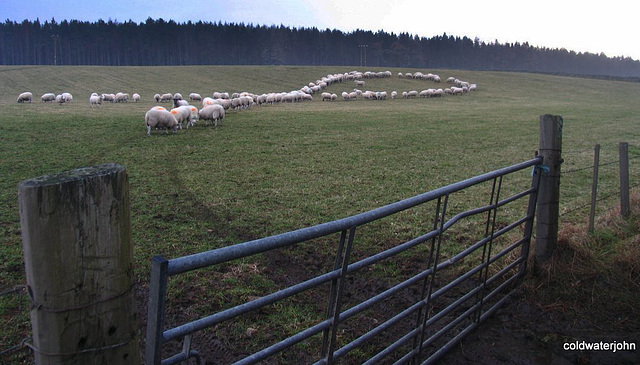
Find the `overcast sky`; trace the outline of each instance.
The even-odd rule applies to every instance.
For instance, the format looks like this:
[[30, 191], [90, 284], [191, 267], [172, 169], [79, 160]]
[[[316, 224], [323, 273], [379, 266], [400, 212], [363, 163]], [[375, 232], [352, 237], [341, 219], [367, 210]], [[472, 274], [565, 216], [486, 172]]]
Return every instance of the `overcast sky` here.
[[440, 1], [418, 0], [372, 0], [362, 1], [340, 0], [265, 0], [261, 1], [167, 0], [0, 0], [0, 21], [10, 20], [17, 21], [38, 19], [43, 22], [54, 18], [58, 21], [75, 19], [84, 21], [109, 20], [143, 22], [149, 17], [181, 22], [192, 21], [230, 22], [260, 25], [282, 25], [294, 27], [316, 27], [320, 29], [337, 29], [347, 32], [357, 29], [398, 33], [403, 32], [428, 37], [445, 34], [457, 36], [478, 37], [482, 41], [519, 42], [541, 47], [562, 48], [579, 52], [604, 53], [608, 56], [625, 56], [640, 60], [640, 47], [637, 6], [634, 0], [611, 0], [593, 3], [580, 0], [537, 0], [533, 1], [511, 0], [448, 0]]

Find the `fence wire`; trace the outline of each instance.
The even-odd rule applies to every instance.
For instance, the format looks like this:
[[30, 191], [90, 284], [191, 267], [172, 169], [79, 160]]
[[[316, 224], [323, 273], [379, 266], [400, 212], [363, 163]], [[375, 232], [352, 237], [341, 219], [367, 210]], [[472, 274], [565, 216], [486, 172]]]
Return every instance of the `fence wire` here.
[[[593, 179], [594, 163], [588, 165], [575, 167], [562, 171], [561, 185], [574, 187], [578, 185], [578, 189], [573, 189], [573, 202], [565, 203], [565, 208], [560, 212], [559, 217], [565, 217], [571, 214], [591, 207], [591, 198]], [[610, 161], [602, 162], [598, 163], [599, 176], [597, 182], [597, 196], [595, 200], [596, 206], [603, 202], [620, 195], [619, 184], [619, 175], [611, 176], [617, 172], [611, 169], [600, 170], [607, 167], [620, 164], [620, 159]], [[629, 153], [628, 158], [630, 171], [629, 176], [630, 180], [638, 180], [634, 183], [629, 185], [630, 190], [640, 187], [640, 176], [631, 173], [632, 161], [640, 158], [640, 154], [633, 154]], [[577, 176], [584, 172], [589, 173], [591, 171], [589, 183], [585, 185]], [[583, 200], [581, 197], [587, 198], [589, 202], [577, 204], [576, 201]], [[604, 210], [618, 209], [619, 207], [614, 206]], [[584, 153], [573, 153], [577, 156], [584, 156]], [[637, 149], [635, 146], [630, 145], [627, 147]], [[561, 194], [567, 190], [561, 189]], [[599, 209], [601, 212], [604, 208], [600, 207]], [[585, 175], [580, 175], [585, 179]], [[565, 201], [570, 199], [560, 199]]]

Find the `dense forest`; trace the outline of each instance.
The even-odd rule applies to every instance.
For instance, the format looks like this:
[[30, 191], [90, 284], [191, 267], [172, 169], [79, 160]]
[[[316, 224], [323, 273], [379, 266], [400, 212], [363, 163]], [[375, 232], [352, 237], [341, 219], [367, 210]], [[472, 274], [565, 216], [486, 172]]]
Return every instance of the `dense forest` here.
[[58, 22], [54, 19], [42, 23], [38, 20], [17, 22], [8, 20], [0, 24], [0, 64], [6, 65], [213, 65], [327, 65], [381, 67], [401, 67], [431, 69], [442, 68], [539, 72], [578, 75], [591, 75], [640, 78], [640, 61], [621, 57], [608, 57], [604, 54], [582, 53], [567, 50], [535, 47], [525, 43], [482, 42], [478, 40], [444, 34], [429, 38], [403, 33], [398, 34], [360, 30], [345, 32], [338, 30], [245, 24], [214, 22], [193, 22], [181, 23], [150, 18], [142, 23], [110, 21], [85, 22], [75, 20]]

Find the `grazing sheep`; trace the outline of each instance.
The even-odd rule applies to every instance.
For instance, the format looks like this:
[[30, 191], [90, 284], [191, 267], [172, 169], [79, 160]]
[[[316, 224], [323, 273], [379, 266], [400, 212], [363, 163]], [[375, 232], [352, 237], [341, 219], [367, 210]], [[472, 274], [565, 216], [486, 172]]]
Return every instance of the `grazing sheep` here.
[[341, 95], [344, 101], [348, 101], [350, 98], [349, 99], [349, 94], [346, 92], [342, 92], [342, 94]]
[[189, 95], [189, 99], [192, 101], [200, 101], [202, 100], [202, 96], [200, 94], [196, 93], [190, 93]]
[[174, 134], [177, 133], [178, 123], [174, 115], [162, 107], [155, 107], [146, 112], [145, 117], [145, 124], [147, 128], [147, 135], [151, 136], [151, 128], [166, 129], [167, 133], [169, 129], [173, 130]]
[[202, 100], [202, 104], [203, 108], [209, 105], [211, 105], [215, 104], [215, 101], [213, 100], [218, 100], [210, 97], [206, 97]]
[[175, 105], [176, 103], [175, 107], [183, 106], [187, 106], [189, 105], [188, 101], [184, 100], [174, 100]]
[[128, 102], [128, 94], [123, 93], [121, 92], [117, 92], [115, 96], [115, 102], [119, 103]]
[[112, 103], [115, 101], [115, 95], [113, 94], [102, 94], [101, 96], [103, 100], [104, 101], [108, 101]]
[[333, 93], [332, 95], [331, 93], [331, 101], [336, 101], [338, 98], [337, 94]]
[[397, 95], [398, 95], [397, 91], [392, 91], [391, 94], [391, 99], [396, 99]]
[[140, 95], [138, 93], [134, 93], [132, 96], [132, 100], [136, 103], [140, 101]]
[[64, 95], [60, 94], [58, 95], [57, 95], [55, 100], [56, 100], [57, 103], [61, 104], [65, 103], [65, 99]]
[[407, 98], [414, 98], [418, 96], [418, 92], [414, 90], [407, 92]]
[[73, 97], [71, 93], [65, 92], [66, 93], [62, 93], [63, 98], [65, 103], [69, 103], [73, 101]]
[[219, 120], [221, 124], [225, 116], [225, 109], [221, 105], [216, 104], [210, 105], [203, 108], [197, 113], [200, 119], [204, 120], [207, 125], [209, 121], [213, 121], [216, 128]]
[[180, 106], [176, 108], [171, 109], [169, 113], [173, 114], [181, 129], [183, 128], [183, 123], [185, 123], [187, 128], [188, 128], [191, 123], [191, 108], [187, 105], [185, 106]]
[[154, 99], [156, 102], [160, 102], [161, 100], [161, 96], [160, 94], [156, 94], [154, 95]]
[[408, 93], [405, 91], [403, 91], [402, 94], [402, 98], [406, 99], [408, 97]]
[[46, 103], [47, 102], [51, 102], [55, 101], [55, 94], [51, 93], [46, 93], [41, 96], [41, 101]]
[[159, 102], [166, 102], [170, 101], [175, 97], [170, 93], [165, 93], [160, 96], [160, 98]]
[[17, 102], [19, 103], [23, 103], [28, 101], [30, 103], [32, 102], [33, 94], [30, 92], [24, 92], [18, 95]]
[[330, 102], [331, 98], [331, 94], [327, 92], [323, 92], [321, 95], [322, 99], [322, 101], [326, 101], [329, 100]]
[[358, 87], [363, 87], [365, 85], [365, 81], [359, 80], [355, 80], [354, 83], [355, 81], [355, 86]]
[[90, 97], [89, 101], [90, 103], [90, 107], [99, 106], [101, 106], [103, 101], [103, 97], [97, 94], [98, 93], [93, 93]]

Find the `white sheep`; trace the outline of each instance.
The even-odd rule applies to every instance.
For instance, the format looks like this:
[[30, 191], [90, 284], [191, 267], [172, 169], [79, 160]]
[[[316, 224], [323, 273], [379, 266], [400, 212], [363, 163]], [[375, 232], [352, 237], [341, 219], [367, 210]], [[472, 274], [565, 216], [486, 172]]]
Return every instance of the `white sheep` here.
[[172, 100], [174, 97], [174, 95], [170, 93], [165, 93], [160, 96], [159, 102], [165, 102], [172, 101]]
[[187, 105], [185, 106], [180, 106], [176, 108], [171, 109], [169, 113], [173, 114], [181, 129], [183, 128], [183, 123], [187, 125], [187, 129], [191, 123], [191, 108]]
[[140, 101], [140, 95], [138, 93], [134, 93], [132, 96], [132, 100], [137, 103], [138, 102]]
[[113, 94], [101, 94], [103, 101], [108, 101], [112, 103], [115, 101], [115, 95]]
[[214, 121], [214, 126], [218, 127], [218, 121], [222, 122], [225, 117], [225, 109], [221, 105], [216, 104], [203, 107], [198, 113], [200, 119], [204, 120], [207, 125], [209, 121]]
[[355, 81], [355, 86], [358, 87], [363, 87], [365, 85], [365, 81], [361, 80], [355, 80], [354, 83]]
[[391, 99], [396, 99], [397, 95], [398, 95], [397, 91], [392, 91], [391, 94]]
[[407, 98], [414, 98], [418, 96], [418, 92], [414, 90], [407, 92]]
[[24, 92], [18, 95], [17, 102], [19, 103], [23, 103], [28, 101], [30, 103], [32, 102], [33, 94], [30, 92]]
[[346, 92], [342, 92], [341, 97], [342, 95], [342, 99], [345, 101], [347, 101], [351, 98], [349, 98], [349, 94]]
[[47, 102], [51, 102], [55, 101], [55, 94], [51, 93], [46, 93], [41, 96], [41, 101], [46, 103]]
[[128, 94], [122, 93], [123, 92], [119, 92], [115, 94], [115, 102], [120, 103], [129, 101], [128, 100]]
[[338, 98], [337, 94], [333, 93], [332, 95], [331, 93], [331, 101], [336, 101]]
[[89, 100], [90, 106], [91, 107], [97, 106], [101, 106], [103, 101], [103, 97], [102, 96], [97, 94], [98, 93], [92, 93]]
[[190, 93], [189, 95], [189, 99], [192, 101], [200, 101], [202, 100], [202, 96], [200, 94], [196, 93]]
[[154, 99], [156, 102], [160, 102], [161, 100], [161, 96], [160, 94], [156, 94], [154, 95]]
[[65, 99], [64, 95], [60, 94], [58, 95], [57, 95], [55, 100], [56, 100], [57, 103], [61, 104], [65, 103]]
[[177, 133], [178, 123], [174, 115], [172, 114], [163, 107], [158, 106], [153, 108], [146, 112], [145, 117], [145, 124], [147, 128], [147, 135], [150, 136], [152, 128], [165, 129], [167, 130], [167, 135], [169, 129], [173, 130], [174, 134]]
[[65, 92], [66, 93], [62, 93], [63, 98], [65, 103], [69, 103], [73, 101], [73, 97], [71, 93]]

